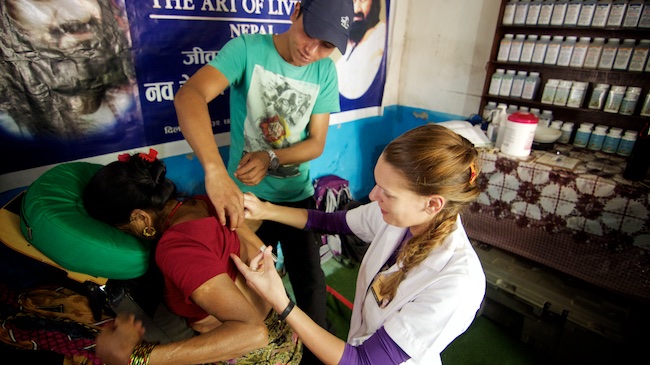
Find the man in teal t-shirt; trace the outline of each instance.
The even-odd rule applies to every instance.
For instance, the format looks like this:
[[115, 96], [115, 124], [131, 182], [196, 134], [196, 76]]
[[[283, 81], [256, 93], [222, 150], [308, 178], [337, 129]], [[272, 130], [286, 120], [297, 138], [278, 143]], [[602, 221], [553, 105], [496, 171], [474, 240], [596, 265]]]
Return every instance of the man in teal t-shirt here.
[[[217, 211], [220, 222], [234, 229], [244, 222], [243, 192], [251, 192], [263, 199], [277, 204], [305, 208], [314, 208], [313, 189], [308, 162], [322, 154], [329, 125], [329, 114], [340, 110], [336, 67], [328, 57], [336, 47], [345, 54], [353, 10], [352, 0], [303, 0], [296, 4], [291, 17], [292, 25], [285, 33], [274, 35], [244, 35], [229, 41], [219, 52], [218, 56], [192, 76], [177, 93], [174, 101], [180, 126], [184, 136], [195, 152], [205, 171], [206, 190]], [[326, 294], [324, 276], [320, 266], [319, 246], [313, 233], [270, 222], [264, 222], [255, 233], [268, 245], [282, 244], [286, 267], [298, 305], [319, 325], [326, 327]], [[213, 136], [207, 104], [223, 92], [230, 86], [231, 140], [229, 161], [226, 169]], [[306, 349], [302, 364], [318, 363]]]

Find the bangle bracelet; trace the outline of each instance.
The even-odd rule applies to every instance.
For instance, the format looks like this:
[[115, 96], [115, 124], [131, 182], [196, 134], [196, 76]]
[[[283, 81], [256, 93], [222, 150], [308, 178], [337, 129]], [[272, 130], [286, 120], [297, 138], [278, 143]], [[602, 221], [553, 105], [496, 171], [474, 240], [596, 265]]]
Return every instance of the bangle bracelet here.
[[285, 320], [295, 306], [295, 304], [290, 298], [290, 302], [289, 303], [282, 313], [278, 316], [278, 320], [281, 321]]
[[129, 360], [129, 365], [148, 365], [153, 348], [156, 346], [156, 343], [150, 343], [141, 339], [134, 348]]

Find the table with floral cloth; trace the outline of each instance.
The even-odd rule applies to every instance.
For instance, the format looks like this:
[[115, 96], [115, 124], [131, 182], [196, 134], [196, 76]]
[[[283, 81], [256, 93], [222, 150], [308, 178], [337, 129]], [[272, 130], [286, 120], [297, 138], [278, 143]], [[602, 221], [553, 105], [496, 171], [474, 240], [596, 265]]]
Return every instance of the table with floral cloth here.
[[[626, 163], [624, 157], [565, 146], [552, 151], [533, 151], [530, 157], [523, 159], [513, 158], [492, 150], [483, 150], [480, 155], [481, 173], [478, 181], [482, 189], [481, 195], [462, 216], [468, 235], [473, 239], [492, 245], [600, 287], [634, 299], [650, 302], [650, 190], [648, 182], [630, 182], [621, 176]], [[567, 168], [546, 164], [556, 156], [573, 161]]]

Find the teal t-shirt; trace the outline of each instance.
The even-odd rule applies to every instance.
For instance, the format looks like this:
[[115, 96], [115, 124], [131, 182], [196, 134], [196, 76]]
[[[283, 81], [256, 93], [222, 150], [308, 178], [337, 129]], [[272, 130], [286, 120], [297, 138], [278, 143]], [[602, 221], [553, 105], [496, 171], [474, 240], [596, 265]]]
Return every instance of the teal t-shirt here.
[[231, 146], [228, 170], [234, 180], [244, 192], [251, 191], [261, 198], [275, 202], [288, 202], [301, 200], [313, 195], [314, 191], [309, 172], [309, 162], [296, 165], [282, 165], [256, 186], [246, 186], [233, 176], [242, 155], [246, 152], [285, 148], [306, 139], [308, 135], [308, 125], [312, 114], [332, 113], [340, 111], [337, 75], [334, 63], [328, 58], [300, 67], [289, 64], [279, 55], [273, 43], [272, 35], [253, 34], [240, 36], [229, 41], [209, 64], [224, 74], [230, 83]]

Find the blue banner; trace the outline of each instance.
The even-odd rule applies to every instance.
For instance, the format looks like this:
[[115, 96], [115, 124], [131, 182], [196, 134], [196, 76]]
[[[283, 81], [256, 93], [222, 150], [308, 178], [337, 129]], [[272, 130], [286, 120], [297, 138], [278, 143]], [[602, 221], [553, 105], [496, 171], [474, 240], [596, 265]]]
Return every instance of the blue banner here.
[[[173, 104], [174, 95], [187, 79], [216, 56], [226, 42], [240, 35], [254, 33], [273, 34], [285, 32], [291, 25], [290, 16], [296, 0], [83, 0], [84, 6], [73, 9], [54, 8], [56, 2], [29, 0], [5, 0], [0, 3], [0, 156], [0, 175], [46, 165], [98, 156], [130, 149], [182, 140]], [[332, 56], [338, 69], [342, 111], [381, 106], [385, 79], [388, 0], [355, 1], [356, 16], [352, 26], [353, 34], [345, 56], [336, 51]], [[224, 94], [208, 104], [215, 134], [229, 131], [228, 89]], [[0, 187], [7, 187], [6, 180]]]

